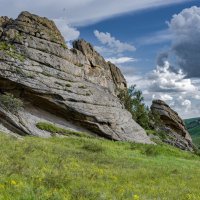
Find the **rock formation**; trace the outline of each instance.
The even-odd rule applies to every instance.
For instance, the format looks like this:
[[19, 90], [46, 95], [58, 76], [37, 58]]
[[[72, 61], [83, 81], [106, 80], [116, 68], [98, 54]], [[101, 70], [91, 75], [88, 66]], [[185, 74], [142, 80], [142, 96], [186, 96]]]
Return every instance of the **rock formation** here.
[[103, 137], [115, 140], [126, 140], [144, 143], [152, 143], [144, 131], [132, 118], [130, 113], [124, 109], [117, 97], [117, 93], [118, 89], [126, 89], [126, 81], [118, 68], [110, 62], [106, 62], [103, 57], [98, 54], [91, 45], [83, 40], [74, 41], [72, 49], [68, 49], [62, 36], [53, 21], [23, 11], [15, 20], [4, 17], [0, 17], [0, 93], [8, 92], [23, 100], [24, 104], [24, 108], [16, 114], [12, 114], [0, 106], [0, 120], [1, 126], [15, 133], [22, 135], [34, 135], [48, 137], [49, 133], [40, 130], [34, 125], [40, 121], [48, 121], [59, 124], [70, 129], [76, 130], [80, 130], [96, 134]]
[[160, 116], [161, 122], [162, 120], [163, 125], [161, 128], [165, 133], [166, 131], [167, 138], [163, 141], [165, 142], [178, 147], [185, 150], [192, 150], [194, 146], [193, 146], [191, 137], [187, 130], [183, 121], [179, 116], [178, 113], [171, 109], [164, 101], [158, 100], [154, 100], [152, 104], [151, 109], [153, 112], [157, 112]]

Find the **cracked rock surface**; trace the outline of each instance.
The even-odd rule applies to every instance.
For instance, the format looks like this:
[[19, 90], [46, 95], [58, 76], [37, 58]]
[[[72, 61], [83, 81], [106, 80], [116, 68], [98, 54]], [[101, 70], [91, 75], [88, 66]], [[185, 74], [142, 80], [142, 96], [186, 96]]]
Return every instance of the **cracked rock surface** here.
[[126, 81], [121, 72], [114, 64], [105, 61], [104, 58], [95, 51], [92, 45], [83, 40], [74, 41], [72, 49], [67, 48], [64, 39], [55, 25], [53, 21], [23, 11], [15, 20], [4, 17], [0, 17], [0, 93], [10, 92], [24, 101], [25, 107], [16, 116], [1, 108], [0, 111], [0, 121], [3, 126], [20, 135], [28, 135], [48, 136], [48, 134], [36, 128], [35, 125], [38, 121], [46, 121], [55, 122], [70, 129], [84, 131], [113, 140], [133, 141], [143, 143], [152, 143], [144, 131], [132, 118], [130, 113], [124, 109], [117, 97], [117, 90], [127, 88]]

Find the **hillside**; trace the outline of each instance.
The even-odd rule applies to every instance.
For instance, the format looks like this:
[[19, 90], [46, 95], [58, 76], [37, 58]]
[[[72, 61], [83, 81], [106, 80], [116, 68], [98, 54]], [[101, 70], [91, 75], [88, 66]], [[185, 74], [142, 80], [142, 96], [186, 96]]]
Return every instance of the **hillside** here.
[[179, 200], [200, 200], [199, 189], [200, 185], [199, 181], [200, 177], [200, 158], [191, 153], [182, 151], [167, 145], [150, 145], [138, 144], [127, 142], [117, 142], [84, 136], [80, 137], [74, 136], [70, 136], [63, 138], [54, 137], [47, 139], [32, 137], [25, 137], [20, 140], [0, 133], [0, 144], [1, 148], [0, 155], [0, 169], [1, 173], [0, 178], [0, 199], [3, 200], [67, 200], [105, 200], [109, 199], [126, 200], [148, 200], [155, 199], [170, 200], [174, 199]]
[[192, 119], [187, 119], [185, 120], [185, 124], [189, 132], [192, 137], [194, 144], [195, 144], [200, 147], [200, 118], [190, 118]]
[[[119, 68], [110, 62], [108, 62], [96, 51], [92, 45], [84, 40], [80, 39], [73, 42], [73, 48], [68, 48], [64, 39], [54, 22], [46, 18], [24, 11], [15, 19], [0, 16], [0, 144], [1, 148], [0, 155], [0, 200], [154, 200], [161, 200], [199, 200], [200, 157], [195, 154], [195, 149], [190, 136], [185, 127], [183, 121], [173, 109], [162, 100], [154, 100], [150, 110], [143, 103], [142, 91], [138, 91], [139, 105], [131, 95], [125, 79]], [[139, 114], [138, 118], [134, 117], [134, 102], [136, 102]], [[149, 126], [143, 126], [142, 120]], [[140, 111], [145, 115], [143, 119]]]

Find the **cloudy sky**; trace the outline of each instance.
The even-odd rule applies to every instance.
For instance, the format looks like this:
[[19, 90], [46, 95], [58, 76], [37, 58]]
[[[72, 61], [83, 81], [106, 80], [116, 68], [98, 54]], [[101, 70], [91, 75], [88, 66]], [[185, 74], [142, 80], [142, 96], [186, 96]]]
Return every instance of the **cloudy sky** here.
[[200, 0], [194, 0], [122, 0], [45, 0], [0, 0], [0, 12], [2, 16], [6, 15], [15, 18], [22, 11], [26, 10], [33, 13], [53, 19], [63, 34], [69, 46], [72, 40], [79, 38], [83, 38], [93, 44], [97, 51], [101, 53], [106, 59], [111, 61], [121, 68], [129, 84], [137, 84], [138, 89], [142, 90], [147, 104], [151, 105], [152, 99], [161, 99], [167, 102], [173, 108], [184, 118], [188, 118], [200, 116]]

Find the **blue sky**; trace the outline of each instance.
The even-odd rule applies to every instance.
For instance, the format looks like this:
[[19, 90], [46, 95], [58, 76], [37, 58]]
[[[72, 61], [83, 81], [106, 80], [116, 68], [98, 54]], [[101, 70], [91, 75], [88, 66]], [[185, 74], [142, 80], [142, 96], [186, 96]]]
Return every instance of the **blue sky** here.
[[[142, 10], [135, 12], [131, 12], [109, 18], [93, 24], [77, 27], [80, 32], [80, 37], [85, 39], [98, 47], [103, 45], [94, 34], [94, 30], [105, 33], [110, 33], [110, 35], [116, 39], [134, 46], [137, 50], [133, 51], [126, 51], [119, 53], [108, 53], [105, 51], [99, 51], [106, 59], [113, 58], [127, 57], [132, 58], [137, 61], [132, 62], [116, 63], [124, 73], [127, 79], [129, 84], [137, 84], [138, 88], [142, 90], [145, 97], [146, 102], [150, 107], [152, 99], [157, 98], [164, 100], [177, 111], [184, 118], [188, 118], [200, 116], [199, 105], [200, 96], [199, 93], [199, 77], [195, 77], [186, 78], [187, 70], [183, 74], [177, 73], [173, 74], [161, 69], [154, 72], [157, 64], [157, 60], [160, 54], [163, 52], [169, 51], [173, 42], [171, 36], [168, 23], [166, 23], [171, 21], [173, 15], [181, 13], [185, 9], [190, 8], [193, 6], [200, 6], [200, 1], [188, 1], [177, 4], [172, 4], [165, 6], [151, 8]], [[173, 55], [168, 58], [170, 65], [173, 65], [178, 71], [181, 66], [176, 66], [175, 59], [176, 56]], [[166, 84], [162, 87], [162, 76], [166, 76], [166, 80], [172, 83], [169, 87], [162, 89]], [[153, 80], [148, 77], [153, 76], [156, 80], [154, 87], [150, 89], [147, 85], [152, 84]], [[197, 71], [200, 66], [196, 66]], [[191, 25], [195, 27], [195, 23]]]
[[[143, 73], [152, 69], [155, 67], [158, 54], [168, 48], [169, 48], [171, 41], [169, 40], [160, 42], [156, 44], [143, 44], [141, 40], [146, 39], [150, 37], [156, 37], [156, 33], [161, 31], [165, 31], [169, 28], [165, 21], [170, 21], [173, 15], [180, 12], [185, 8], [188, 8], [195, 5], [200, 7], [200, 1], [190, 1], [178, 4], [165, 6], [156, 8], [152, 8], [136, 12], [132, 12], [101, 21], [97, 23], [90, 25], [82, 27], [77, 27], [80, 32], [80, 37], [90, 42], [94, 45], [100, 45], [100, 43], [94, 35], [93, 31], [98, 30], [102, 32], [109, 32], [113, 36], [121, 41], [123, 41], [133, 45], [138, 49], [134, 52], [126, 52], [125, 55], [131, 57], [138, 59], [137, 63], [134, 63], [134, 72], [136, 69], [136, 73]], [[133, 63], [131, 64], [129, 63], [130, 67]]]
[[70, 49], [72, 41], [79, 38], [83, 38], [92, 44], [97, 51], [107, 60], [109, 60], [116, 64], [122, 71], [129, 85], [136, 84], [138, 89], [142, 90], [146, 104], [150, 106], [153, 99], [160, 99], [165, 101], [184, 118], [200, 117], [200, 22], [200, 0], [101, 0], [35, 0], [33, 4], [33, 0], [0, 0], [0, 12], [2, 16], [8, 16], [16, 18], [20, 12], [25, 10], [54, 20], [56, 24], [65, 38]]

